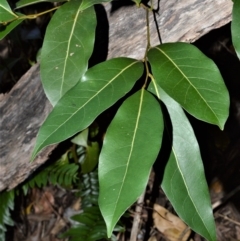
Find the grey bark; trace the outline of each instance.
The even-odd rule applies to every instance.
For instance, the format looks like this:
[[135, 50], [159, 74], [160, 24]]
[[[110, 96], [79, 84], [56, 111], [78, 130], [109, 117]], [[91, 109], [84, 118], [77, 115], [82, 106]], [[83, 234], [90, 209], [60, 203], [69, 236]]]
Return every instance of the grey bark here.
[[[52, 108], [44, 94], [40, 80], [39, 71], [39, 66], [37, 63], [25, 74], [8, 94], [0, 95], [0, 112], [1, 116], [0, 125], [0, 191], [6, 189], [10, 190], [26, 179], [34, 170], [42, 164], [47, 161], [49, 155], [56, 146], [56, 144], [47, 148], [40, 153], [34, 162], [30, 163], [30, 158], [39, 128]], [[173, 42], [178, 41], [193, 42], [211, 30], [221, 27], [231, 21], [232, 0], [160, 0], [159, 12], [156, 15], [157, 25], [153, 20], [153, 15], [150, 13], [151, 46], [160, 44], [158, 30], [161, 36], [162, 42]], [[104, 6], [106, 10], [109, 22], [109, 35], [108, 58], [123, 56], [131, 57], [139, 59], [143, 58], [146, 46], [146, 30], [145, 11], [141, 8], [137, 8], [134, 6], [123, 7], [111, 13], [111, 4], [107, 2]], [[155, 1], [155, 7], [157, 7], [157, 1]]]

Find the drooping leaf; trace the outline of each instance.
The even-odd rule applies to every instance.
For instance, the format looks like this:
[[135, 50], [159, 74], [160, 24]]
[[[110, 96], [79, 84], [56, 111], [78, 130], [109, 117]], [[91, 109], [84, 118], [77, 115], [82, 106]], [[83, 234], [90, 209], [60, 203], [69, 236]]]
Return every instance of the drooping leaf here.
[[162, 183], [162, 187], [178, 215], [195, 231], [210, 241], [216, 241], [216, 231], [215, 226], [208, 189], [204, 173], [204, 170], [198, 144], [193, 130], [180, 105], [164, 92], [154, 81], [149, 87], [149, 90], [156, 94], [164, 103], [166, 105], [172, 124], [173, 145], [171, 155], [165, 169]]
[[96, 18], [93, 6], [83, 11], [81, 8], [82, 0], [72, 0], [59, 8], [54, 15], [49, 24], [45, 36], [41, 54], [41, 76], [44, 89], [46, 94], [52, 105], [55, 105], [60, 98], [79, 81], [88, 68], [88, 62], [93, 50], [95, 36]]
[[150, 49], [148, 56], [152, 69], [154, 77], [161, 88], [176, 101], [187, 111], [196, 118], [219, 126], [222, 130], [223, 128], [229, 113], [229, 95], [220, 73], [217, 67], [212, 60], [209, 59], [194, 46], [186, 43], [169, 43], [167, 44], [163, 44]]
[[232, 15], [231, 32], [232, 36], [232, 40], [235, 50], [237, 54], [238, 58], [240, 58], [240, 1], [238, 0], [234, 0]]
[[14, 9], [17, 9], [31, 5], [44, 2], [65, 2], [68, 0], [21, 0], [16, 3], [16, 8]]
[[18, 17], [14, 12], [13, 13], [7, 1], [5, 0], [0, 0], [0, 24], [10, 20], [12, 20]]
[[146, 90], [142, 89], [137, 92], [126, 100], [119, 109], [117, 113], [109, 127], [105, 136], [103, 147], [99, 159], [99, 183], [100, 187], [99, 206], [107, 226], [108, 234], [110, 238], [113, 228], [119, 219], [129, 206], [131, 206], [142, 193], [147, 184], [151, 168], [159, 152], [162, 140], [163, 124], [162, 114], [160, 106], [157, 100]]
[[60, 142], [72, 136], [78, 132], [88, 127], [98, 115], [108, 108], [127, 93], [133, 86], [136, 80], [138, 80], [141, 76], [143, 72], [143, 64], [139, 61], [127, 58], [115, 58], [117, 59], [112, 59], [99, 64], [89, 69], [82, 78], [82, 81], [80, 82], [64, 95], [57, 104], [47, 118], [41, 127], [38, 134], [35, 147], [33, 153], [33, 158], [45, 146]]
[[95, 4], [97, 4], [105, 2], [109, 2], [112, 0], [82, 0], [81, 10], [82, 8], [83, 10], [88, 8], [94, 5]]
[[21, 18], [16, 20], [15, 20], [6, 25], [0, 26], [0, 40], [1, 40], [15, 28], [25, 19]]

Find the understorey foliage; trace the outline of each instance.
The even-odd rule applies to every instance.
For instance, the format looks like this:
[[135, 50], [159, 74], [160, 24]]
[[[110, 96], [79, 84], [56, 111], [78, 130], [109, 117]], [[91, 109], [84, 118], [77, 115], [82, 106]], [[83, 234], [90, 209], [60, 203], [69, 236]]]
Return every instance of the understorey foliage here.
[[[32, 161], [41, 150], [47, 146], [64, 141], [80, 132], [84, 132], [96, 119], [99, 115], [113, 106], [118, 108], [104, 135], [102, 148], [93, 144], [89, 150], [90, 155], [95, 155], [100, 151], [99, 157], [90, 166], [85, 166], [87, 174], [95, 165], [98, 165], [99, 194], [98, 201], [99, 207], [89, 207], [91, 211], [101, 213], [107, 228], [107, 235], [109, 239], [119, 219], [143, 192], [146, 187], [151, 169], [162, 147], [163, 135], [166, 131], [170, 144], [166, 165], [163, 171], [162, 188], [180, 217], [190, 228], [210, 241], [216, 241], [216, 230], [203, 166], [198, 143], [191, 125], [184, 111], [200, 120], [217, 126], [222, 130], [228, 117], [229, 111], [229, 94], [217, 66], [198, 49], [190, 44], [181, 42], [175, 43], [163, 43], [157, 46], [150, 46], [150, 38], [148, 24], [146, 28], [147, 36], [145, 56], [141, 60], [124, 57], [120, 57], [104, 61], [89, 68], [88, 63], [94, 49], [95, 35], [97, 21], [94, 5], [111, 0], [71, 0], [58, 5], [46, 12], [55, 11], [47, 28], [41, 52], [40, 72], [44, 91], [54, 108], [40, 128], [32, 156]], [[0, 0], [0, 20], [1, 26], [0, 38], [2, 38], [25, 19], [34, 18], [34, 15], [26, 16], [18, 13], [18, 9], [32, 4], [36, 4], [42, 0], [21, 0], [17, 3], [15, 11], [10, 8], [6, 0]], [[233, 44], [239, 57], [240, 49], [240, 2], [234, 0], [232, 30]], [[153, 11], [152, 1], [143, 4], [141, 0], [134, 0], [137, 7], [145, 8], [147, 24], [149, 12]], [[85, 218], [86, 213], [74, 218], [80, 222]], [[54, 182], [60, 182], [59, 176]]]
[[78, 173], [79, 165], [73, 163], [69, 163], [69, 161], [66, 153], [56, 162], [44, 169], [36, 175], [31, 178], [23, 184], [13, 190], [0, 193], [0, 198], [1, 202], [0, 209], [0, 236], [1, 240], [5, 241], [5, 233], [7, 230], [7, 226], [13, 226], [14, 222], [11, 216], [11, 210], [14, 210], [14, 201], [16, 196], [22, 194], [27, 195], [29, 192], [29, 190], [35, 187], [41, 188], [45, 186], [50, 183], [54, 185], [58, 184], [64, 187], [71, 187], [76, 182]]

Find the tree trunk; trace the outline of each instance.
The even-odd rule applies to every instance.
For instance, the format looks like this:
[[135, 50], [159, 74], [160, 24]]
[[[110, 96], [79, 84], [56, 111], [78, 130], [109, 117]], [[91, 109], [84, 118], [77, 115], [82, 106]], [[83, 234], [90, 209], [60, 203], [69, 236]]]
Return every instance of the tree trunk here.
[[[56, 144], [47, 148], [40, 153], [34, 162], [30, 163], [30, 158], [33, 148], [38, 130], [44, 120], [52, 109], [50, 104], [44, 94], [40, 80], [39, 71], [39, 66], [37, 63], [24, 75], [8, 94], [0, 95], [0, 110], [1, 116], [0, 127], [0, 191], [6, 189], [12, 189], [27, 178], [34, 170], [47, 160], [49, 155], [56, 146]], [[221, 27], [231, 21], [232, 0], [215, 0], [211, 1], [205, 0], [161, 0], [158, 8], [158, 1], [155, 1], [155, 6], [158, 10], [155, 14], [155, 22], [153, 14], [150, 13], [150, 22], [151, 44], [152, 46], [160, 44], [160, 40], [163, 42], [174, 42], [178, 41], [193, 42], [211, 30]], [[105, 36], [106, 41], [101, 43], [107, 47], [106, 57], [109, 58], [121, 56], [125, 56], [140, 59], [144, 56], [146, 45], [146, 29], [145, 10], [141, 8], [137, 8], [133, 5], [129, 6], [118, 6], [119, 2], [107, 3], [103, 5], [106, 11], [99, 11], [98, 15], [99, 25], [97, 31], [104, 33], [106, 35], [96, 40], [97, 43], [103, 41]], [[99, 23], [107, 16], [109, 27]], [[105, 10], [97, 6], [96, 11], [99, 9]]]

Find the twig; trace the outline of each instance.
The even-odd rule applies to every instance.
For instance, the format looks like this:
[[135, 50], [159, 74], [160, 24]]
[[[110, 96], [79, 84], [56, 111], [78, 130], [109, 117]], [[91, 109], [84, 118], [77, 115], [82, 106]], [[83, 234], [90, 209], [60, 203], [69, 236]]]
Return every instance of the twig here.
[[130, 239], [131, 241], [135, 241], [137, 240], [138, 230], [139, 232], [139, 227], [141, 219], [141, 215], [143, 207], [143, 205], [141, 205], [144, 201], [145, 194], [146, 190], [144, 190], [144, 192], [142, 194], [139, 198], [137, 202], [137, 204], [135, 210], [135, 214], [132, 227]]
[[237, 187], [227, 194], [226, 196], [212, 204], [212, 207], [214, 211], [220, 206], [226, 202], [227, 201], [238, 192], [240, 191], [240, 186], [237, 186]]
[[240, 226], [240, 222], [238, 222], [228, 217], [218, 213], [217, 215], [235, 224], [239, 226]]

